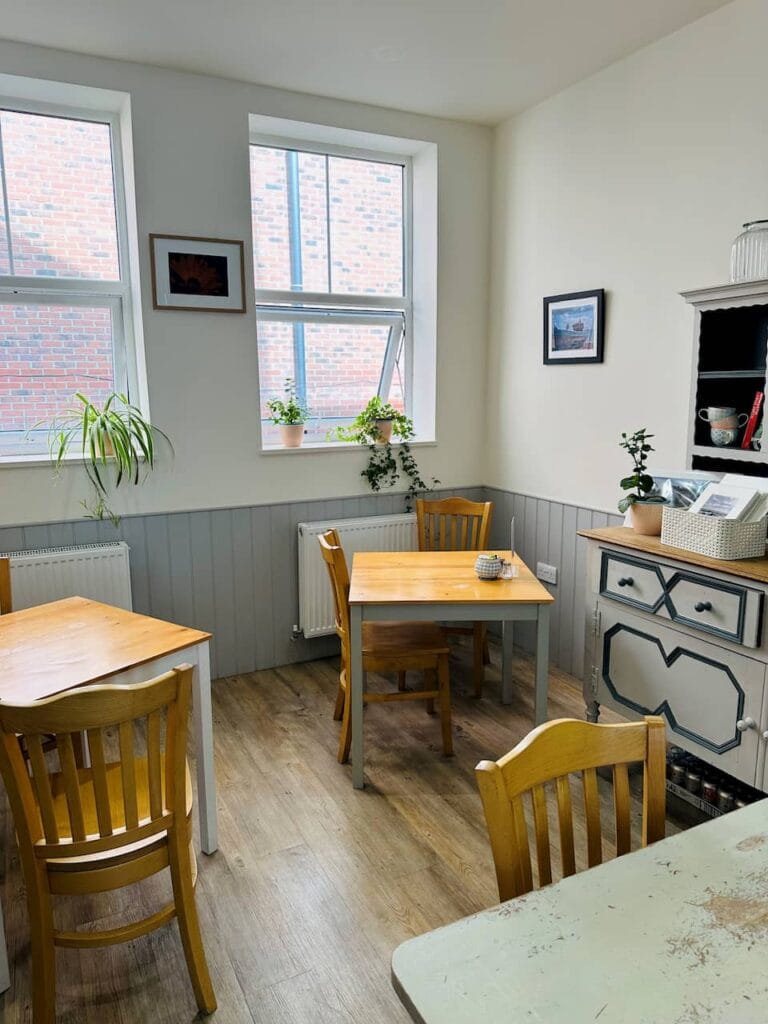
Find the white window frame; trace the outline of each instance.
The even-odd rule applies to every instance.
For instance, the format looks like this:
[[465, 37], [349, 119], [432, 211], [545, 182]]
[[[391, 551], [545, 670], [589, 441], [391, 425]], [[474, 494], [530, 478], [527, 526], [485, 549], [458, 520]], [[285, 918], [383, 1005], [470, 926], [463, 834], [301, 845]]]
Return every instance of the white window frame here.
[[[110, 133], [119, 279], [112, 281], [0, 274], [0, 304], [43, 305], [85, 306], [109, 309], [111, 313], [114, 378], [114, 391], [124, 393], [148, 414], [144, 383], [140, 373], [136, 341], [137, 332], [134, 314], [125, 181], [125, 169], [121, 139], [121, 115], [117, 112], [26, 99], [0, 94], [0, 110], [64, 118], [109, 125]], [[0, 455], [0, 465], [8, 465], [49, 461], [49, 454], [18, 452], [18, 454]], [[3, 199], [9, 235], [8, 202], [3, 174]], [[71, 453], [66, 459], [76, 461], [81, 457]]]
[[[308, 139], [250, 131], [250, 145], [282, 150], [367, 161], [396, 166], [402, 169], [403, 191], [403, 296], [398, 296], [281, 290], [255, 288], [256, 321], [293, 321], [349, 324], [350, 319], [342, 314], [344, 309], [360, 311], [355, 320], [361, 324], [389, 326], [391, 332], [401, 332], [403, 344], [403, 385], [406, 415], [413, 417], [413, 165], [411, 156], [406, 153], [321, 142]], [[394, 360], [382, 360], [380, 380], [391, 374]], [[282, 446], [262, 442], [262, 448], [267, 451]], [[396, 352], [400, 337], [397, 333], [391, 340]], [[328, 441], [328, 446], [334, 447], [341, 443]], [[330, 222], [327, 226], [330, 244]], [[331, 271], [329, 260], [329, 284]]]

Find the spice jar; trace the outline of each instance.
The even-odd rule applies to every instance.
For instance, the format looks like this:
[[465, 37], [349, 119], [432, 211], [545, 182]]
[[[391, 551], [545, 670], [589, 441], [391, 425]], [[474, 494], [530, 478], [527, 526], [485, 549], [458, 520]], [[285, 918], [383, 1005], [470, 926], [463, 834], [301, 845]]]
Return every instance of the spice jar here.
[[710, 779], [707, 779], [702, 782], [701, 794], [704, 800], [716, 806], [718, 801], [718, 787], [716, 783]]
[[734, 795], [730, 790], [724, 789], [720, 789], [718, 793], [718, 808], [723, 812], [728, 812], [734, 808]]
[[685, 775], [685, 788], [690, 792], [694, 794], [699, 794], [701, 787], [701, 777], [700, 773], [690, 768]]
[[670, 774], [670, 778], [673, 783], [681, 787], [685, 785], [686, 769], [682, 764], [677, 763], [672, 765], [671, 764]]

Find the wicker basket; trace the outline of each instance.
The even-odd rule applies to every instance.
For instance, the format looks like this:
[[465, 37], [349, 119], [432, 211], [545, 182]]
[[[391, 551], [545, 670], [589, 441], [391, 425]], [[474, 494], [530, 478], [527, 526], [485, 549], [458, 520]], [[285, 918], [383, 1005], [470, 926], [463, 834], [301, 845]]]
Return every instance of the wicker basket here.
[[667, 545], [699, 553], [715, 559], [730, 560], [761, 557], [766, 555], [766, 537], [767, 523], [765, 518], [755, 523], [744, 523], [723, 518], [691, 513], [684, 509], [665, 507], [663, 511], [661, 542]]

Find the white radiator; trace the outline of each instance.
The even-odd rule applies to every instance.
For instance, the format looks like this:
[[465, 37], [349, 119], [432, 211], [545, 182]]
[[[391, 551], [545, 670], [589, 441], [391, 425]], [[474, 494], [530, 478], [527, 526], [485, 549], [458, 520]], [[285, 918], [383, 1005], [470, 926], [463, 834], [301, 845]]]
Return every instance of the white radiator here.
[[37, 549], [21, 552], [0, 553], [0, 558], [7, 558], [10, 564], [11, 598], [14, 611], [72, 596], [80, 596], [132, 611], [132, 602], [129, 563], [129, 546], [123, 541], [103, 544], [89, 544], [81, 546]]
[[298, 524], [299, 588], [299, 602], [300, 630], [307, 639], [334, 633], [334, 606], [328, 571], [322, 557], [317, 537], [331, 528], [337, 529], [351, 571], [353, 553], [361, 551], [394, 551], [415, 550], [417, 546], [416, 517], [414, 513], [309, 523]]

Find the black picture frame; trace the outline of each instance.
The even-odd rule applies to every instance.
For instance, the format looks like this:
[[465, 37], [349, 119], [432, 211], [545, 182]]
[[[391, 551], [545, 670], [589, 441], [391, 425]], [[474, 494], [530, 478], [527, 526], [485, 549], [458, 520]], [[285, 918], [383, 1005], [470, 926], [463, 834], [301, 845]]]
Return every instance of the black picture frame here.
[[[562, 364], [603, 363], [605, 294], [604, 288], [549, 296], [543, 298], [543, 363], [549, 365]], [[557, 320], [561, 323], [560, 327], [556, 326]]]

